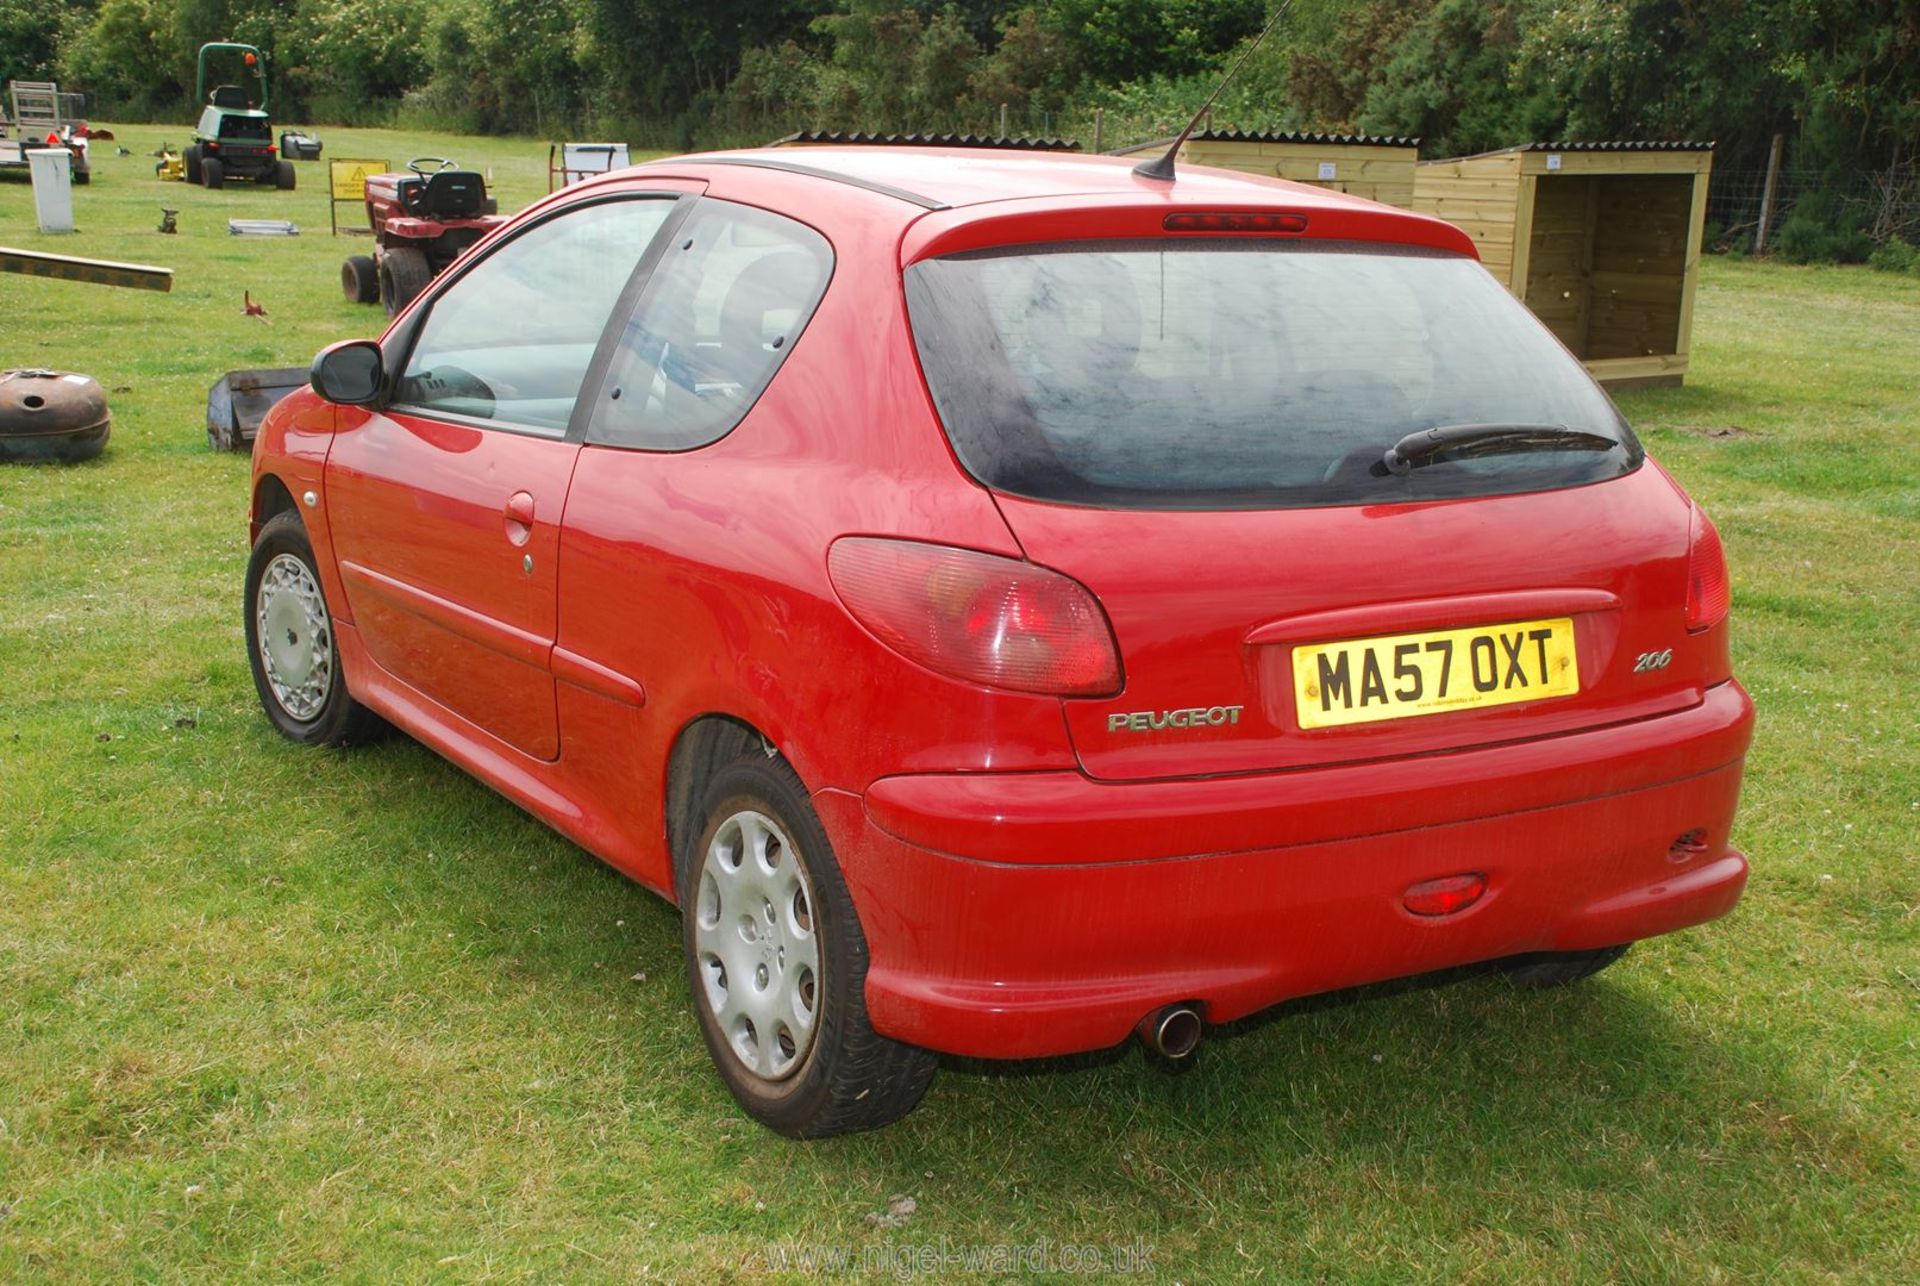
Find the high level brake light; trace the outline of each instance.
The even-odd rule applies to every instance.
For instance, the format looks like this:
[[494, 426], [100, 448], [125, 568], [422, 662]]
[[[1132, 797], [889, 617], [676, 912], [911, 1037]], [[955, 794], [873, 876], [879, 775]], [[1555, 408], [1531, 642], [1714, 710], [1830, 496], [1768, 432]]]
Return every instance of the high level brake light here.
[[1119, 656], [1105, 612], [1088, 589], [1060, 573], [1025, 562], [954, 547], [892, 539], [848, 537], [833, 543], [828, 560], [830, 579], [841, 600], [856, 619], [891, 649], [937, 673], [989, 687], [1048, 695], [1087, 697], [1113, 695], [1122, 687]]
[[1308, 225], [1307, 215], [1291, 212], [1178, 212], [1167, 215], [1163, 220], [1163, 228], [1170, 232], [1190, 232], [1303, 233]]
[[1690, 543], [1686, 608], [1686, 623], [1689, 631], [1700, 632], [1719, 624], [1728, 614], [1730, 607], [1730, 579], [1723, 546], [1717, 529], [1697, 505], [1693, 511]]

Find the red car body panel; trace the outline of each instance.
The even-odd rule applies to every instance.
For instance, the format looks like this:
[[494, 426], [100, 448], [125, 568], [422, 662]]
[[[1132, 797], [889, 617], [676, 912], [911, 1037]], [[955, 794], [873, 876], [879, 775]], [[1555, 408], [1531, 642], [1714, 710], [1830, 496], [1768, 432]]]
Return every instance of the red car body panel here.
[[[358, 699], [642, 883], [675, 897], [665, 810], [674, 740], [698, 718], [720, 714], [756, 729], [810, 787], [872, 951], [867, 1000], [877, 1031], [923, 1047], [1016, 1058], [1112, 1045], [1157, 1005], [1194, 1000], [1220, 1022], [1293, 996], [1527, 951], [1612, 945], [1715, 918], [1738, 900], [1747, 865], [1728, 842], [1753, 707], [1728, 671], [1726, 625], [1684, 633], [1690, 501], [1655, 465], [1585, 488], [1428, 504], [1247, 512], [1103, 512], [994, 494], [965, 473], [943, 434], [916, 355], [902, 284], [903, 265], [968, 248], [1033, 241], [1159, 236], [1169, 210], [1283, 209], [1307, 215], [1306, 236], [1424, 244], [1471, 256], [1471, 242], [1450, 224], [1307, 187], [1189, 169], [1172, 187], [1138, 179], [1120, 162], [858, 148], [665, 160], [554, 194], [538, 211], [613, 192], [675, 189], [773, 210], [811, 225], [834, 245], [833, 281], [799, 342], [739, 428], [698, 451], [651, 453], [327, 405], [303, 390], [273, 410], [255, 442], [256, 527], [281, 493], [302, 498], [351, 689]], [[1118, 697], [1068, 700], [984, 688], [938, 675], [884, 646], [848, 613], [827, 574], [827, 548], [847, 534], [907, 538], [1025, 559], [1068, 573], [1093, 592], [1111, 619], [1127, 681]], [[1556, 615], [1574, 617], [1583, 684], [1575, 697], [1311, 733], [1294, 727], [1283, 658], [1295, 643]], [[1111, 714], [1230, 700], [1248, 708], [1232, 728], [1108, 736]], [[1399, 901], [1410, 884], [1467, 871], [1487, 876], [1488, 893], [1455, 916], [1413, 917]], [[482, 243], [395, 322], [392, 337], [523, 215]], [[1626, 679], [1636, 653], [1672, 646], [1673, 664], [1646, 683]], [[1676, 861], [1677, 837], [1705, 836]]]
[[373, 661], [387, 672], [533, 758], [550, 761], [559, 755], [559, 729], [550, 658], [555, 636], [558, 532], [579, 444], [426, 419], [343, 407], [326, 473], [332, 549], [351, 613]]

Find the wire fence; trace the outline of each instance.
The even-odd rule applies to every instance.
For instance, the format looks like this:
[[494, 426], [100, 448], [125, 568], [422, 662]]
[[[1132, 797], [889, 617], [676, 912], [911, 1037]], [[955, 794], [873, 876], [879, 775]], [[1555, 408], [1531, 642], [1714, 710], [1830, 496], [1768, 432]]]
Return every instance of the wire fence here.
[[[1852, 180], [1836, 184], [1830, 174], [1814, 170], [1783, 169], [1777, 174], [1768, 236], [1770, 241], [1801, 201], [1818, 192], [1836, 197], [1853, 225], [1866, 231], [1875, 241], [1883, 243], [1897, 236], [1909, 242], [1920, 242], [1920, 166], [1897, 165], [1883, 171], [1858, 173]], [[1759, 225], [1766, 184], [1766, 170], [1715, 171], [1711, 176], [1706, 217], [1710, 240], [1717, 249], [1732, 245], [1752, 246]]]

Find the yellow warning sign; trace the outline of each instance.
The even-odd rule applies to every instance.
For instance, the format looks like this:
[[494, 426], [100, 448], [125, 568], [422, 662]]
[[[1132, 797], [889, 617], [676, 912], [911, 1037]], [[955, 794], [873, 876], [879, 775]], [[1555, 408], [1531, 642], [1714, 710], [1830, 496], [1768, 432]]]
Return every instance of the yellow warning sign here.
[[332, 199], [339, 201], [359, 201], [364, 199], [364, 182], [369, 176], [389, 172], [390, 166], [387, 160], [338, 158], [329, 160], [330, 183]]

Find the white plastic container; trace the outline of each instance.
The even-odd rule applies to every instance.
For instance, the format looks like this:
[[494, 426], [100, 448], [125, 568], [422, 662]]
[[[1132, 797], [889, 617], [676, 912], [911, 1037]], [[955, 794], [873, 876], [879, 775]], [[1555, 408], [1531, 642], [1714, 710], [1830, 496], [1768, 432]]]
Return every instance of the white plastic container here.
[[63, 148], [49, 148], [28, 152], [28, 159], [40, 232], [59, 234], [74, 233], [71, 172], [73, 156]]

